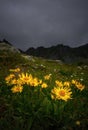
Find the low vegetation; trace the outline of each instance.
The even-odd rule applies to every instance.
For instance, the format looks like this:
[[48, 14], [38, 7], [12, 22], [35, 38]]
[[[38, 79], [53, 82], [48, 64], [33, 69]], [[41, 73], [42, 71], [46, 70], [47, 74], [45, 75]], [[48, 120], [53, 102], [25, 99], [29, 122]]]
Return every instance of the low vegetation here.
[[87, 64], [83, 64], [79, 65], [80, 64], [74, 64], [68, 65], [61, 62], [62, 61], [46, 60], [41, 58], [31, 57], [33, 56], [22, 55], [19, 53], [2, 52], [1, 54], [0, 52], [0, 96], [0, 129], [3, 130], [35, 130], [87, 130], [88, 124], [88, 70], [88, 66]]

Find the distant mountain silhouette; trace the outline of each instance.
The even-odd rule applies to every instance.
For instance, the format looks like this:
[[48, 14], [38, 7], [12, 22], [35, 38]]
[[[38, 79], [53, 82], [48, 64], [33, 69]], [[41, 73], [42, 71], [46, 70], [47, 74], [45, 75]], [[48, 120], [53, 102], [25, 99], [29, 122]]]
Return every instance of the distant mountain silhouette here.
[[25, 53], [29, 55], [40, 57], [42, 57], [46, 59], [61, 60], [67, 63], [71, 63], [82, 60], [87, 59], [88, 59], [88, 44], [86, 44], [82, 46], [74, 48], [71, 48], [71, 47], [60, 44], [59, 45], [53, 46], [47, 48], [43, 47], [39, 47], [35, 49], [36, 48], [32, 48], [34, 47], [28, 49]]
[[13, 48], [13, 50], [17, 50], [18, 52], [25, 53], [23, 50], [15, 48], [10, 42], [5, 39], [1, 40], [3, 41], [0, 40], [0, 44], [1, 42], [0, 47], [2, 50], [4, 46], [4, 49], [8, 49], [9, 47], [9, 49]]
[[1, 40], [3, 41], [0, 40], [0, 43], [5, 43], [12, 46], [12, 44], [5, 39]]
[[41, 46], [37, 48], [36, 49], [32, 47], [30, 48], [26, 51], [25, 52], [21, 50], [16, 48], [10, 43], [5, 39], [2, 40], [4, 41], [0, 41], [0, 51], [9, 51], [7, 50], [14, 52], [24, 53], [25, 54], [34, 56], [39, 57], [41, 57], [47, 59], [56, 60], [60, 60], [66, 63], [71, 63], [83, 61], [88, 61], [88, 44], [83, 45], [83, 46], [72, 48], [71, 47], [60, 44], [56, 45], [57, 46], [53, 46], [46, 48]]
[[6, 40], [4, 38], [1, 42], [0, 40], [0, 51], [7, 52], [5, 51], [13, 52], [17, 53], [16, 52], [20, 53], [21, 52], [10, 43]]

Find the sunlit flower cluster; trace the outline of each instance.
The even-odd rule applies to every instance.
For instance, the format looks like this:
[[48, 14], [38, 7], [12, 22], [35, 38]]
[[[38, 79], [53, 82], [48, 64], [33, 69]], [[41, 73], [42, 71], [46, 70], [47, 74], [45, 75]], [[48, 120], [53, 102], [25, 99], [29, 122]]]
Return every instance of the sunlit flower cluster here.
[[[52, 74], [50, 74], [44, 75], [42, 79], [37, 78], [39, 77], [34, 77], [33, 75], [26, 72], [27, 73], [21, 72], [22, 71], [18, 68], [16, 69], [10, 69], [10, 73], [11, 72], [5, 79], [5, 80], [7, 84], [12, 86], [11, 90], [13, 94], [14, 93], [19, 93], [17, 92], [21, 93], [22, 92], [24, 87], [26, 86], [24, 85], [31, 86], [28, 88], [33, 87], [35, 88], [39, 86], [40, 88], [45, 89], [49, 86], [51, 85], [51, 82], [47, 82], [52, 79], [51, 78]], [[69, 101], [67, 100], [72, 99], [72, 95], [73, 93], [71, 87], [72, 86], [74, 85], [75, 86], [81, 91], [86, 87], [79, 82], [75, 80], [69, 81], [64, 81], [64, 82], [57, 80], [55, 80], [54, 83], [55, 83], [53, 88], [52, 88], [50, 95], [51, 93], [51, 98], [56, 100], [60, 100]]]
[[18, 68], [16, 69], [10, 69], [10, 72], [14, 72], [12, 73], [5, 78], [6, 83], [9, 85], [13, 85], [13, 88], [12, 86], [11, 90], [13, 93], [22, 92], [23, 90], [23, 85], [27, 85], [33, 87], [41, 86], [41, 88], [47, 88], [48, 87], [47, 83], [43, 82], [42, 79], [36, 78], [38, 77], [33, 77], [32, 74], [26, 73], [21, 72], [23, 73], [20, 72], [19, 74], [20, 69]]
[[56, 80], [55, 82], [55, 86], [51, 91], [51, 95], [52, 99], [56, 99], [61, 100], [59, 99], [66, 101], [69, 99], [72, 99], [72, 94], [71, 85], [73, 84], [75, 86], [81, 91], [86, 87], [79, 82], [75, 80], [70, 81], [72, 82], [68, 81], [62, 82], [63, 81]]
[[66, 87], [70, 87], [70, 82], [68, 81], [63, 82], [58, 80], [55, 81], [56, 85], [56, 86], [63, 87], [63, 86]]

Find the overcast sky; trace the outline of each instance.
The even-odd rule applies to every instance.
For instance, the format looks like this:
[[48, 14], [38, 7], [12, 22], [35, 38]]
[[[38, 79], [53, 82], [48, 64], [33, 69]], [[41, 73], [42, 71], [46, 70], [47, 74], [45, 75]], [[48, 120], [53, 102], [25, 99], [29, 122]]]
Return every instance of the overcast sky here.
[[58, 44], [63, 43], [64, 45], [68, 45], [73, 47], [82, 45], [86, 43], [88, 43], [88, 0], [0, 0], [0, 37], [1, 41], [4, 37], [6, 39], [19, 49], [25, 50], [29, 48], [30, 47], [34, 47], [43, 46], [47, 47]]

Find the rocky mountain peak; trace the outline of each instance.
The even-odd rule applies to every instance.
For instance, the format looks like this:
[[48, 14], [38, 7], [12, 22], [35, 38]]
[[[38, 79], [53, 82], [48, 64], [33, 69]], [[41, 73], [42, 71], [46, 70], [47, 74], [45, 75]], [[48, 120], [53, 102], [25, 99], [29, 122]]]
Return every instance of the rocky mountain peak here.
[[0, 51], [7, 51], [16, 52], [20, 53], [21, 52], [10, 43], [6, 40], [4, 38], [3, 41], [0, 41]]
[[82, 60], [88, 59], [88, 44], [86, 44], [82, 46], [74, 48], [71, 48], [71, 47], [60, 44], [57, 44], [59, 45], [48, 47], [49, 48], [39, 47], [35, 49], [36, 48], [29, 48], [25, 53], [29, 55], [40, 57], [42, 57], [46, 59], [61, 60], [64, 62], [69, 63], [70, 63]]

